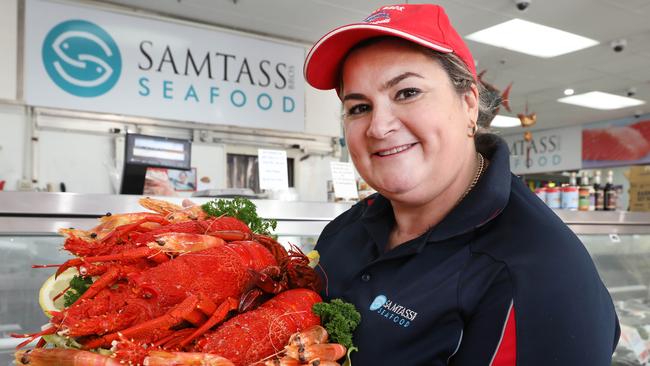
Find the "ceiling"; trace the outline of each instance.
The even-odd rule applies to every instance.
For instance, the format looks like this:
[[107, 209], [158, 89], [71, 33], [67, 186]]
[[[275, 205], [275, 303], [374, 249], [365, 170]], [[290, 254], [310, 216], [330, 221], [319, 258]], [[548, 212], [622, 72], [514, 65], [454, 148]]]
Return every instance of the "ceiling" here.
[[[544, 59], [477, 43], [472, 41], [467, 42], [478, 64], [477, 70], [487, 70], [484, 80], [502, 89], [510, 82], [514, 83], [510, 97], [513, 115], [524, 111], [527, 103], [529, 112], [536, 112], [538, 116], [536, 130], [633, 116], [650, 113], [650, 0], [533, 0], [525, 13], [516, 9], [514, 0], [440, 0], [458, 31], [463, 36], [513, 18], [519, 18], [557, 28], [597, 40], [599, 45], [562, 56]], [[375, 0], [104, 0], [106, 2], [155, 13], [311, 44], [334, 27], [361, 20], [374, 10], [388, 2]], [[577, 94], [594, 90], [623, 95], [633, 86], [637, 91], [635, 97], [649, 103], [641, 106], [611, 111], [601, 111], [556, 102], [566, 88], [573, 88]], [[627, 47], [620, 53], [613, 52], [609, 42], [622, 38], [628, 41]], [[515, 128], [503, 133], [515, 132], [520, 128]], [[424, 1], [406, 1], [411, 3]]]

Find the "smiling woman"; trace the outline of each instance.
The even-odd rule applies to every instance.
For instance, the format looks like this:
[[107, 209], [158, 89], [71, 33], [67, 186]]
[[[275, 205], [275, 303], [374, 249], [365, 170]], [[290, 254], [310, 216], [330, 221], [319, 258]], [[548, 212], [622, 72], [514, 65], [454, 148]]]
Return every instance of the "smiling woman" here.
[[363, 179], [377, 191], [326, 226], [316, 247], [328, 279], [326, 297], [346, 299], [362, 310], [362, 321], [354, 336], [360, 350], [351, 359], [362, 365], [378, 364], [531, 366], [566, 365], [609, 365], [620, 332], [611, 300], [580, 240], [510, 172], [508, 147], [497, 136], [478, 131], [480, 126], [488, 126], [498, 101], [485, 100], [477, 81], [473, 57], [439, 5], [399, 5], [381, 7], [362, 22], [337, 28], [324, 36], [309, 52], [305, 65], [305, 78], [314, 87], [326, 90], [335, 89], [343, 104], [343, 123], [351, 158]]

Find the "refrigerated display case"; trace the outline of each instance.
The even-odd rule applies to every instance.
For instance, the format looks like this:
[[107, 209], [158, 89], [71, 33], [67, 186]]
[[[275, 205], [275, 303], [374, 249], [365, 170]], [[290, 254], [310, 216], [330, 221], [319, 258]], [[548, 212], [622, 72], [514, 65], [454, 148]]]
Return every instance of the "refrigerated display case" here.
[[[142, 211], [136, 196], [89, 195], [62, 193], [21, 193], [3, 192], [0, 196], [0, 306], [0, 366], [12, 365], [14, 347], [21, 341], [9, 337], [10, 333], [34, 332], [47, 322], [37, 301], [39, 287], [53, 273], [53, 269], [31, 269], [32, 264], [62, 263], [69, 256], [60, 249], [64, 240], [56, 234], [58, 229], [68, 227], [89, 228], [96, 225], [96, 219], [108, 212], [116, 213]], [[650, 349], [650, 213], [555, 211], [580, 238], [593, 258], [596, 266], [614, 301], [622, 326], [622, 336], [614, 358], [614, 366], [643, 365], [647, 363]], [[278, 219], [277, 233], [282, 244], [295, 244], [307, 252], [312, 249], [320, 232], [329, 221], [349, 208], [349, 204], [335, 203], [289, 202], [254, 200], [261, 217]], [[199, 205], [210, 198], [191, 198]], [[164, 198], [178, 204], [182, 202], [181, 198]]]

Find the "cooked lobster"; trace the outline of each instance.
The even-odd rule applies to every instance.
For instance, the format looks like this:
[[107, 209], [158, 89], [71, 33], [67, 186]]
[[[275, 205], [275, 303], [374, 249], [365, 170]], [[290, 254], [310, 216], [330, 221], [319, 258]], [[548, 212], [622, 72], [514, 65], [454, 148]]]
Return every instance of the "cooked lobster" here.
[[[76, 339], [86, 350], [111, 346], [118, 360], [135, 364], [162, 364], [160, 360], [168, 360], [168, 364], [191, 364], [190, 359], [201, 359], [196, 352], [215, 354], [231, 360], [236, 365], [244, 365], [261, 360], [274, 353], [285, 344], [291, 334], [319, 322], [318, 317], [311, 312], [311, 305], [321, 300], [317, 295], [321, 283], [305, 255], [295, 248], [287, 251], [272, 238], [254, 234], [243, 222], [230, 217], [210, 218], [194, 207], [184, 208], [147, 199], [142, 204], [158, 213], [111, 215], [102, 219], [100, 225], [88, 231], [68, 229], [62, 233], [67, 237], [65, 248], [80, 256], [59, 266], [59, 273], [70, 267], [77, 267], [83, 276], [100, 276], [87, 291], [71, 306], [59, 312], [54, 312], [50, 328], [30, 336], [26, 343], [39, 336], [54, 333]], [[66, 359], [57, 364], [90, 364], [88, 352], [49, 352], [42, 350], [17, 352], [17, 361], [23, 364], [55, 364], [49, 358]], [[277, 295], [256, 309], [252, 310], [264, 298], [265, 294]], [[93, 363], [110, 365], [110, 361], [95, 357]], [[151, 353], [156, 350], [172, 351], [176, 353]], [[186, 363], [175, 363], [175, 359], [184, 357]], [[233, 313], [239, 314], [222, 324]]]

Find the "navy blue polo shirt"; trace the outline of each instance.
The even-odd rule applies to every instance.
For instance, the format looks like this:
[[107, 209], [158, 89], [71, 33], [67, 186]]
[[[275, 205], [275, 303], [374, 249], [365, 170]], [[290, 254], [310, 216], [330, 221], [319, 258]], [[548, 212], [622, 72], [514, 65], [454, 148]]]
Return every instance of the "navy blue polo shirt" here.
[[363, 318], [353, 337], [359, 351], [351, 355], [355, 366], [383, 365], [580, 366], [609, 366], [619, 335], [618, 322], [610, 296], [584, 246], [563, 222], [516, 177], [510, 173], [508, 146], [494, 135], [483, 135], [477, 143], [481, 152], [491, 162], [476, 186], [443, 220], [424, 234], [389, 251], [385, 250], [390, 232], [395, 223], [391, 202], [380, 195], [374, 195], [357, 204], [328, 224], [316, 243], [328, 286], [323, 294], [326, 299], [341, 298], [356, 305]]

